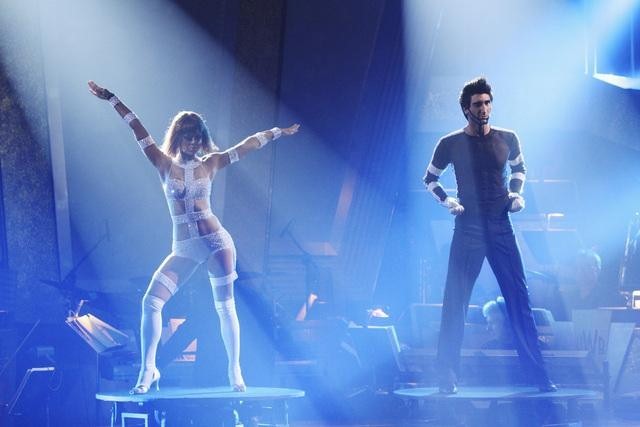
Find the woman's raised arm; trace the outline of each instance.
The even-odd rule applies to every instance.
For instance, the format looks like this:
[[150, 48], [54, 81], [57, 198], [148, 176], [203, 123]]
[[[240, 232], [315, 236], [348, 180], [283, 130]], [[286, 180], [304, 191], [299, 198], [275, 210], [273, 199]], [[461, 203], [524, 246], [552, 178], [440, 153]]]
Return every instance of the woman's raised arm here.
[[130, 110], [122, 101], [109, 90], [98, 85], [93, 81], [89, 81], [88, 84], [90, 92], [99, 99], [106, 100], [113, 106], [115, 110], [120, 116], [129, 126], [132, 130], [138, 143], [146, 156], [159, 171], [162, 177], [170, 166], [171, 160], [157, 146], [155, 142], [141, 122], [137, 115]]

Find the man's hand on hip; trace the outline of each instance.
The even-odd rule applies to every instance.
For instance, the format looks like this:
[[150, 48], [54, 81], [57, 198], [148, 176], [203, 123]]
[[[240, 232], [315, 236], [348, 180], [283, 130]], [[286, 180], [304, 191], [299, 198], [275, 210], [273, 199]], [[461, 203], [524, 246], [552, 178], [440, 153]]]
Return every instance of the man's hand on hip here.
[[443, 206], [447, 207], [450, 213], [455, 216], [462, 214], [464, 212], [464, 208], [459, 202], [456, 198], [451, 197], [447, 197], [442, 203]]
[[518, 212], [524, 209], [525, 207], [525, 201], [523, 197], [518, 193], [514, 192], [510, 192], [508, 196], [510, 200], [509, 212], [513, 213]]

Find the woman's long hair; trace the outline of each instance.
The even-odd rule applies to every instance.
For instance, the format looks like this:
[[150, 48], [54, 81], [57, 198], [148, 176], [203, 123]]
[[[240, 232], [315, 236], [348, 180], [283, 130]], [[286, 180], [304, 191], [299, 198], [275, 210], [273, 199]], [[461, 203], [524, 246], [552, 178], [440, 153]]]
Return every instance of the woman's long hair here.
[[202, 134], [202, 145], [201, 149], [204, 154], [220, 151], [211, 138], [210, 133], [203, 117], [198, 113], [191, 111], [179, 111], [173, 118], [166, 132], [161, 149], [166, 154], [174, 158], [179, 151], [181, 134], [187, 130], [191, 131], [196, 130]]

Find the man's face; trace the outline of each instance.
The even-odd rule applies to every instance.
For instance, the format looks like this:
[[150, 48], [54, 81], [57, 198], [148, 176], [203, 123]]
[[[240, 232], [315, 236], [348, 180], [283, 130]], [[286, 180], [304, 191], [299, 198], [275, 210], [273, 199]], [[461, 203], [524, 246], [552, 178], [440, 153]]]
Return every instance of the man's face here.
[[[471, 96], [469, 108], [465, 110], [465, 113], [474, 115], [478, 119], [486, 123], [489, 120], [492, 108], [492, 103], [491, 98], [489, 94], [475, 94]], [[470, 122], [471, 118], [467, 117]]]

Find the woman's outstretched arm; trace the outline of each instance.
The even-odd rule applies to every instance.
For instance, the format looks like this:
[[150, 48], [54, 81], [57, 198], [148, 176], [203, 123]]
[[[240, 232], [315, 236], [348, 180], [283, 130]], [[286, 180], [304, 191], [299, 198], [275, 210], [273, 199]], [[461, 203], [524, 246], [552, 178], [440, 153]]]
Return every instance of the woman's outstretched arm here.
[[155, 142], [141, 122], [137, 115], [130, 110], [124, 103], [109, 90], [98, 85], [93, 81], [89, 81], [88, 84], [90, 92], [99, 99], [106, 100], [113, 106], [115, 110], [120, 116], [129, 126], [132, 130], [138, 143], [146, 156], [159, 171], [162, 177], [170, 166], [171, 162], [169, 158], [158, 148]]
[[214, 162], [217, 169], [221, 169], [228, 165], [237, 161], [252, 151], [259, 149], [263, 147], [270, 142], [282, 136], [291, 136], [298, 132], [300, 124], [294, 124], [286, 128], [281, 128], [275, 127], [269, 130], [258, 132], [246, 138], [242, 141], [234, 146], [224, 151], [216, 153], [206, 156], [205, 160], [207, 163]]

